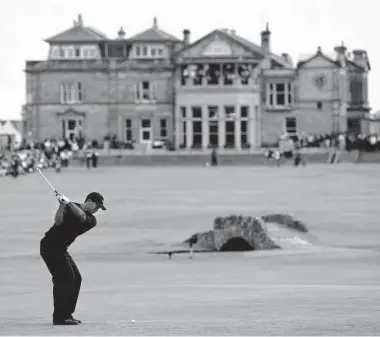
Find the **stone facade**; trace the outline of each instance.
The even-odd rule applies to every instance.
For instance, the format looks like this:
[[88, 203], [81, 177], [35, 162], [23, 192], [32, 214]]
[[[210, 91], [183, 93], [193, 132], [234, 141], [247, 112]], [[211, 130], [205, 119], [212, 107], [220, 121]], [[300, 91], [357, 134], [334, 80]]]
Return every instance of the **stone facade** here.
[[326, 56], [319, 47], [314, 55], [294, 65], [287, 53], [280, 56], [271, 53], [270, 34], [268, 26], [261, 34], [261, 44], [257, 45], [243, 38], [231, 30], [215, 30], [190, 44], [190, 31], [184, 30], [181, 40], [159, 29], [155, 18], [152, 27], [134, 37], [126, 38], [122, 27], [116, 39], [109, 39], [103, 34], [84, 25], [80, 16], [72, 28], [48, 39], [50, 45], [49, 58], [43, 61], [26, 61], [26, 101], [23, 114], [26, 136], [39, 141], [47, 137], [73, 137], [81, 134], [89, 140], [95, 139], [101, 142], [106, 135], [116, 135], [120, 141], [148, 144], [154, 140], [165, 139], [172, 140], [177, 148], [192, 148], [205, 149], [213, 147], [241, 150], [275, 143], [282, 132], [293, 134], [343, 132], [347, 131], [368, 132], [368, 124], [363, 117], [370, 110], [368, 100], [368, 73], [370, 68], [366, 51], [354, 50], [351, 57], [343, 45], [335, 47], [336, 57]]

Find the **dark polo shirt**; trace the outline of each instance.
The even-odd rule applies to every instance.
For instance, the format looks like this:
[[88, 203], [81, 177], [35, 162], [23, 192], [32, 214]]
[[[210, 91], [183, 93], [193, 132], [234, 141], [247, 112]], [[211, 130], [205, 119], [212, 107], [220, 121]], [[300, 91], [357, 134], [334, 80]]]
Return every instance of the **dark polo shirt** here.
[[[61, 203], [55, 216], [55, 221], [53, 226], [46, 232], [43, 240], [45, 244], [52, 248], [61, 249], [67, 249], [75, 240], [79, 236], [85, 233], [96, 226], [97, 222], [96, 218], [90, 213], [86, 212], [86, 219], [83, 224], [78, 217], [72, 212], [69, 206]], [[74, 204], [83, 209], [81, 204], [75, 202]]]

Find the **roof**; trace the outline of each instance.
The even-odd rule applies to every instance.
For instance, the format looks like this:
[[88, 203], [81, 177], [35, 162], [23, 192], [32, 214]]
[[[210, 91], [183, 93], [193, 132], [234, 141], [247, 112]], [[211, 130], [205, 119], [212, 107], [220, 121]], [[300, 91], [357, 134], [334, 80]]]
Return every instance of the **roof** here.
[[20, 132], [16, 127], [13, 122], [13, 121], [8, 120], [6, 121], [1, 121], [0, 124], [0, 135], [16, 135], [20, 134]]
[[236, 35], [235, 32], [233, 33], [224, 29], [215, 29], [192, 43], [187, 45], [179, 51], [179, 53], [183, 53], [182, 52], [192, 48], [196, 45], [203, 41], [208, 39], [212, 35], [217, 33], [222, 35], [228, 39], [236, 43], [249, 50], [258, 54], [262, 57], [264, 56], [264, 52], [262, 48], [259, 46], [252, 43], [245, 39], [240, 36]]
[[168, 41], [181, 42], [181, 40], [174, 36], [158, 28], [157, 22], [157, 18], [154, 18], [152, 27], [142, 32], [135, 35], [128, 39], [130, 41], [153, 42], [158, 41]]
[[221, 33], [238, 43], [244, 46], [252, 51], [256, 52], [263, 56], [264, 56], [264, 51], [260, 46], [253, 43], [239, 35], [238, 35], [234, 32], [227, 30], [223, 30], [217, 29], [216, 31]]
[[[241, 36], [234, 34], [229, 33], [232, 39], [243, 44], [253, 51], [258, 52], [264, 55], [264, 52], [261, 46], [259, 46], [246, 39]], [[270, 58], [278, 64], [284, 66], [291, 66], [291, 64], [289, 64], [282, 58], [272, 53], [270, 53]]]
[[45, 41], [50, 43], [61, 42], [84, 42], [108, 40], [107, 36], [103, 33], [91, 27], [83, 26], [83, 20], [80, 14], [77, 21], [74, 21], [74, 25], [70, 28], [45, 40]]
[[[185, 47], [184, 49], [180, 50], [180, 53], [185, 50], [192, 48], [193, 46], [206, 39], [213, 34], [218, 33], [224, 36], [234, 42], [242, 46], [261, 57], [265, 57], [265, 50], [260, 46], [235, 33], [235, 31], [228, 30], [224, 29], [216, 29], [208, 34], [202, 37], [193, 43]], [[285, 67], [292, 67], [292, 65], [285, 61], [283, 58], [272, 53], [270, 53], [270, 58], [278, 64]]]
[[[335, 60], [332, 58], [323, 53], [320, 47], [318, 47], [317, 51], [315, 54], [308, 58], [298, 62], [297, 66], [298, 68], [301, 67], [305, 64], [318, 57], [322, 57], [323, 58], [329, 62], [339, 67], [341, 66], [341, 64], [339, 60]], [[363, 67], [352, 60], [351, 60], [346, 57], [346, 63], [347, 63], [362, 70], [364, 70], [364, 68]]]
[[318, 57], [321, 57], [327, 61], [331, 63], [336, 65], [340, 65], [340, 63], [334, 60], [322, 52], [321, 48], [319, 47], [318, 46], [317, 52], [313, 55], [303, 60], [298, 62], [297, 65], [298, 68], [311, 61]]

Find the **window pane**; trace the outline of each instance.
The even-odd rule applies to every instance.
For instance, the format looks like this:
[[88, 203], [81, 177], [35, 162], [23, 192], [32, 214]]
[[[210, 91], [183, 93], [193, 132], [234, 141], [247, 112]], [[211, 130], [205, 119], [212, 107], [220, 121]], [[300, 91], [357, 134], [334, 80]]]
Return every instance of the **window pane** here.
[[277, 105], [285, 105], [285, 95], [283, 94], [277, 94]]
[[186, 107], [181, 107], [181, 110], [182, 118], [186, 118]]
[[285, 84], [281, 83], [277, 83], [276, 85], [276, 89], [277, 93], [281, 92], [285, 92]]
[[193, 134], [193, 145], [200, 146], [202, 145], [202, 134]]
[[233, 121], [228, 121], [225, 123], [225, 127], [226, 133], [234, 133], [235, 129], [235, 122]]
[[274, 99], [272, 98], [274, 98], [273, 94], [270, 94], [269, 99], [269, 105], [272, 105], [270, 106], [274, 105]]
[[248, 141], [247, 134], [241, 134], [241, 144], [244, 145], [248, 143]]
[[132, 130], [127, 130], [126, 133], [126, 140], [128, 141], [132, 141]]
[[202, 118], [202, 111], [201, 107], [192, 107], [192, 114], [193, 118]]
[[186, 146], [187, 142], [187, 122], [183, 122], [182, 125], [182, 144]]
[[218, 134], [218, 122], [216, 121], [210, 121], [209, 124], [209, 133], [212, 134]]
[[208, 115], [209, 119], [215, 119], [213, 118], [217, 119], [218, 117], [218, 106], [208, 106]]
[[296, 125], [296, 119], [293, 117], [289, 117], [286, 119], [286, 123], [288, 127], [295, 127]]
[[245, 132], [243, 133], [247, 132], [247, 121], [241, 121], [241, 131], [242, 133]]
[[226, 118], [230, 118], [234, 117], [235, 109], [235, 107], [233, 106], [225, 106], [225, 116]]
[[145, 90], [149, 90], [149, 82], [145, 81], [143, 82], [142, 83], [143, 89]]
[[193, 122], [193, 133], [202, 133], [202, 122], [200, 121], [197, 121]]
[[241, 111], [241, 118], [247, 118], [248, 116], [248, 111], [249, 107], [247, 106], [241, 106], [240, 113]]
[[74, 130], [76, 125], [76, 121], [74, 120], [69, 120], [68, 123], [68, 129], [70, 130]]
[[235, 135], [233, 134], [226, 134], [226, 144], [230, 146], [234, 146], [235, 142]]
[[126, 119], [126, 128], [131, 128], [132, 126], [132, 120], [130, 119]]
[[162, 128], [166, 128], [166, 121], [167, 123], [166, 119], [161, 119], [160, 122], [160, 127]]
[[143, 119], [141, 122], [142, 129], [143, 128], [150, 128], [151, 124], [151, 123], [150, 119]]
[[150, 140], [150, 131], [143, 131], [143, 140]]

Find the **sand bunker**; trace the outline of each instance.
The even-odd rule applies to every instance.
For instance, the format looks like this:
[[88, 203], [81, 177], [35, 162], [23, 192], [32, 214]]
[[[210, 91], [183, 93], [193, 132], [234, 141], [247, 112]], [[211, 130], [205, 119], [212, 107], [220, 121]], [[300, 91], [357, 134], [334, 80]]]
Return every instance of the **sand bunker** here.
[[235, 251], [264, 250], [278, 249], [282, 248], [268, 236], [267, 223], [272, 223], [305, 233], [308, 232], [306, 225], [302, 222], [289, 215], [281, 214], [270, 214], [259, 217], [237, 215], [233, 215], [224, 217], [217, 217], [214, 221], [213, 230], [194, 234], [183, 242], [159, 253], [179, 252], [187, 252], [192, 242], [194, 252], [212, 252]]

